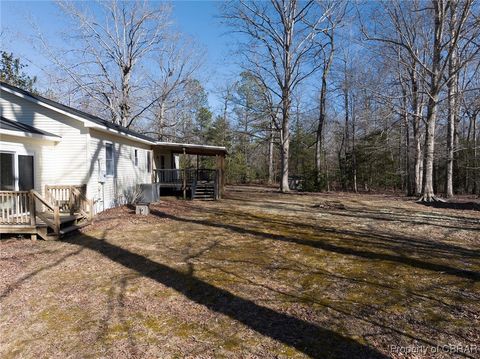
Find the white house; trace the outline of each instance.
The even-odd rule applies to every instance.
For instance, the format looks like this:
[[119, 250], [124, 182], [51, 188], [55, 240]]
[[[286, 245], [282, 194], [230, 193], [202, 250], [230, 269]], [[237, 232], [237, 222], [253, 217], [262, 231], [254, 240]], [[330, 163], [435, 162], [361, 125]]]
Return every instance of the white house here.
[[[41, 202], [43, 209], [50, 204], [66, 211], [72, 216], [74, 211], [71, 202], [68, 210], [68, 202], [81, 200], [74, 195], [81, 191], [81, 198], [88, 201], [91, 214], [128, 202], [132, 199], [139, 184], [159, 183], [161, 188], [169, 188], [183, 192], [184, 196], [208, 198], [211, 193], [218, 199], [223, 189], [223, 165], [226, 152], [224, 147], [179, 143], [162, 142], [97, 117], [2, 82], [0, 82], [0, 201], [2, 216], [0, 220], [0, 233], [7, 231], [18, 217], [15, 213], [22, 205], [12, 206], [9, 192], [21, 193], [29, 191], [38, 195], [37, 200]], [[180, 154], [193, 154], [199, 156], [217, 156], [217, 169], [179, 169], [179, 158]], [[38, 209], [36, 215], [31, 215], [31, 221], [39, 222]], [[25, 194], [26, 202], [36, 202]], [[44, 216], [47, 223], [50, 218]], [[60, 225], [55, 230], [60, 231]]]

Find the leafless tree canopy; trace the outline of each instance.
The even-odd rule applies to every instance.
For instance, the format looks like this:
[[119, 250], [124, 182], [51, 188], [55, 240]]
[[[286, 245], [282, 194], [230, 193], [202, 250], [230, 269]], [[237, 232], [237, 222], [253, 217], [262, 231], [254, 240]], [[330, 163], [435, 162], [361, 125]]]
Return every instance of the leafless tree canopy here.
[[[201, 78], [206, 52], [174, 27], [169, 4], [161, 2], [125, 1], [97, 2], [59, 2], [58, 6], [72, 26], [65, 30], [63, 46], [54, 47], [39, 28], [38, 40], [56, 70], [48, 73], [59, 85], [48, 89], [47, 94], [59, 100], [94, 113], [121, 125], [135, 128], [164, 141], [196, 141], [227, 146], [231, 155], [227, 160], [228, 180], [232, 182], [264, 181], [278, 186], [286, 193], [292, 186], [306, 190], [349, 190], [354, 191], [399, 190], [425, 201], [433, 201], [463, 193], [480, 194], [480, 165], [478, 157], [480, 102], [480, 4], [478, 0], [430, 0], [392, 1], [275, 0], [257, 1], [237, 0], [219, 4], [221, 21], [235, 47], [230, 60], [236, 63], [235, 74], [226, 79]], [[206, 88], [218, 82], [217, 105], [212, 108]], [[3, 60], [12, 62], [13, 57], [6, 52]]]
[[78, 92], [94, 101], [99, 110], [114, 122], [127, 127], [155, 103], [155, 98], [145, 101], [145, 85], [148, 81], [148, 75], [145, 70], [157, 59], [163, 57], [169, 42], [173, 40], [169, 31], [169, 7], [163, 3], [152, 4], [140, 1], [122, 2], [117, 1], [89, 3], [62, 1], [57, 4], [71, 21], [72, 28], [68, 29], [66, 37], [69, 48], [53, 50], [41, 34], [45, 47], [53, 61], [74, 83]]

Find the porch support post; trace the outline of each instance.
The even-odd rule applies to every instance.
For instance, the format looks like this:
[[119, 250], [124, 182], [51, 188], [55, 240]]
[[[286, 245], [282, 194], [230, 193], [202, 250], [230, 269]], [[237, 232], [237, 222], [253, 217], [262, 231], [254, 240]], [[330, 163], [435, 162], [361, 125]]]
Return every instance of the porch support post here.
[[219, 198], [222, 198], [224, 191], [225, 179], [224, 172], [225, 166], [224, 159], [224, 155], [216, 155], [217, 163], [218, 176], [219, 176], [218, 180], [219, 192]]
[[220, 156], [221, 160], [221, 189], [220, 191], [222, 197], [224, 193], [225, 181], [225, 155], [222, 155]]
[[[30, 225], [35, 228], [35, 231], [37, 231], [36, 225], [35, 200], [35, 199], [31, 191], [28, 194], [29, 207], [30, 217]], [[31, 240], [36, 240], [37, 238], [37, 233], [33, 233], [35, 234], [31, 234]]]
[[183, 158], [184, 162], [183, 175], [183, 199], [186, 200], [186, 184], [187, 184], [185, 164], [186, 158], [185, 160], [186, 151], [184, 146], [183, 151]]
[[195, 177], [198, 182], [199, 178], [199, 156], [197, 153], [196, 158], [196, 170]]

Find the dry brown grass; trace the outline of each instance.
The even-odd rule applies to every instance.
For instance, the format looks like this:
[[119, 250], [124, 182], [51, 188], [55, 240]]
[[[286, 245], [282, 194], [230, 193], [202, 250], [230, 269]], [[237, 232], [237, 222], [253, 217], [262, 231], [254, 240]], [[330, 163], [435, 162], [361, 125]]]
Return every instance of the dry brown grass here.
[[[401, 198], [378, 195], [363, 196], [350, 194], [284, 195], [260, 188], [230, 188], [226, 199], [218, 202], [165, 201], [152, 206], [152, 215], [138, 218], [128, 206], [107, 211], [82, 233], [58, 242], [7, 240], [0, 242], [0, 358], [86, 357], [131, 358], [209, 357], [402, 357], [391, 350], [391, 345], [417, 347], [449, 344], [480, 345], [480, 215], [478, 211], [427, 207]], [[416, 354], [411, 357], [431, 357], [431, 354]], [[479, 357], [479, 351], [465, 356]], [[438, 357], [452, 357], [447, 352]]]

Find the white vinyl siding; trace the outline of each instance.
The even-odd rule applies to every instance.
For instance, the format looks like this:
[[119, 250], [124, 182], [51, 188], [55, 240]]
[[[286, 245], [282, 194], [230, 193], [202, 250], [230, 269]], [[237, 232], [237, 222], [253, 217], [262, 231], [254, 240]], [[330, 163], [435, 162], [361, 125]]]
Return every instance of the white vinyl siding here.
[[25, 155], [34, 157], [34, 188], [41, 193], [43, 192], [46, 184], [52, 184], [47, 180], [48, 166], [44, 166], [44, 163], [53, 157], [54, 147], [53, 143], [45, 141], [40, 141], [28, 138], [21, 138], [5, 135], [1, 135], [0, 148], [1, 152], [13, 153], [17, 156]]
[[61, 137], [61, 141], [56, 143], [36, 141], [32, 139], [6, 136], [2, 135], [2, 147], [9, 147], [17, 151], [24, 148], [35, 154], [35, 188], [43, 193], [45, 184], [70, 185], [79, 185], [87, 182], [86, 174], [87, 170], [86, 154], [87, 134], [88, 129], [84, 128], [82, 123], [76, 120], [4, 91], [2, 90], [0, 100], [1, 115], [9, 120], [21, 122]]
[[[151, 151], [149, 145], [144, 144], [99, 131], [91, 129], [89, 143], [91, 162], [92, 164], [87, 188], [89, 198], [95, 199], [97, 211], [101, 211], [105, 209], [130, 202], [133, 199], [137, 185], [141, 183], [151, 183], [151, 175], [147, 171], [147, 153]], [[105, 164], [107, 143], [113, 144], [113, 176], [107, 176], [103, 184], [98, 182], [100, 170], [106, 171]], [[135, 165], [135, 151], [138, 155], [138, 166]]]
[[[127, 137], [112, 134], [86, 127], [83, 122], [2, 90], [0, 100], [0, 112], [2, 116], [10, 120], [27, 124], [61, 137], [58, 142], [54, 142], [32, 138], [2, 135], [0, 143], [0, 151], [15, 153], [19, 155], [34, 155], [34, 184], [36, 190], [43, 193], [46, 185], [78, 185], [87, 184], [87, 198], [94, 200], [96, 212], [131, 201], [134, 197], [137, 185], [141, 183], [151, 183], [152, 174], [147, 171], [147, 153], [150, 153], [150, 167], [153, 167], [151, 146]], [[106, 146], [108, 142], [112, 147], [109, 169], [110, 176], [100, 176], [100, 172], [106, 173]]]

